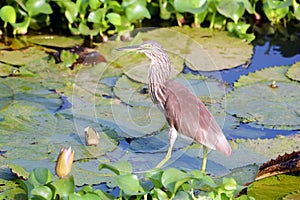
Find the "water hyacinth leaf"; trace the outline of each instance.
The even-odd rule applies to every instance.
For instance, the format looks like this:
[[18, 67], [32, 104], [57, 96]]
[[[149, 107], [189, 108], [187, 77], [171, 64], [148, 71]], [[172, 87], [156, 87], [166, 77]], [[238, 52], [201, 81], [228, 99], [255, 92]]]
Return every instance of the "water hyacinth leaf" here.
[[300, 21], [300, 4], [298, 4], [298, 3], [294, 1], [293, 3], [294, 11], [294, 15], [298, 21], [299, 19]]
[[54, 197], [58, 196], [63, 199], [67, 197], [75, 192], [75, 186], [74, 177], [72, 176], [69, 177], [61, 179], [56, 179], [55, 181], [50, 184], [55, 190]]
[[300, 83], [300, 62], [297, 62], [291, 66], [286, 72], [286, 76], [291, 79], [297, 81], [299, 81]]
[[33, 198], [41, 199], [46, 200], [51, 200], [52, 198], [52, 191], [49, 187], [45, 186], [37, 186], [39, 187], [35, 187], [31, 190], [31, 194]]
[[122, 23], [121, 16], [117, 13], [109, 13], [105, 16], [108, 18], [109, 22], [116, 26], [118, 26], [122, 25]]
[[119, 188], [123, 190], [125, 194], [131, 195], [139, 192], [141, 187], [139, 180], [137, 176], [133, 174], [126, 174], [124, 175], [120, 175], [116, 177], [116, 182], [119, 187]]
[[195, 0], [189, 1], [179, 0], [175, 0], [174, 2], [174, 6], [177, 11], [182, 12], [189, 12], [193, 14], [197, 14], [203, 12], [206, 8], [207, 10], [207, 1], [205, 0]]
[[102, 21], [103, 20], [103, 16], [105, 16], [105, 14], [106, 10], [101, 8], [100, 8], [96, 10], [91, 12], [90, 13], [88, 16], [87, 21], [89, 22], [98, 23]]
[[9, 5], [5, 5], [7, 6], [3, 6], [0, 10], [0, 16], [2, 20], [6, 23], [8, 22], [11, 23], [15, 23], [16, 21], [16, 12], [14, 8], [15, 7], [13, 7]]
[[219, 13], [227, 17], [232, 19], [235, 23], [237, 23], [239, 19], [243, 16], [245, 9], [244, 5], [242, 1], [228, 0], [224, 0], [226, 1], [221, 1], [218, 3], [217, 4], [217, 9]]
[[60, 57], [63, 64], [64, 65], [67, 67], [71, 67], [79, 57], [78, 54], [74, 53], [70, 53], [72, 52], [66, 50], [62, 50]]
[[13, 65], [24, 65], [30, 62], [35, 60], [40, 59], [47, 56], [47, 55], [41, 48], [37, 47], [28, 47], [28, 48], [20, 50], [10, 51], [2, 50], [0, 56], [0, 61], [6, 63]]
[[93, 11], [94, 10], [95, 10], [100, 7], [100, 6], [102, 2], [97, 0], [91, 0], [89, 1], [89, 5]]
[[49, 3], [46, 2], [46, 0], [28, 0], [26, 3], [26, 7], [28, 12], [30, 16], [34, 16], [40, 13], [46, 14], [50, 14], [52, 13], [52, 9]]
[[79, 30], [81, 34], [85, 35], [89, 35], [94, 36], [98, 34], [99, 32], [99, 30], [97, 29], [91, 29], [83, 22], [82, 21], [79, 25]]
[[67, 48], [74, 47], [75, 44], [81, 45], [83, 43], [83, 39], [82, 37], [74, 36], [68, 37], [64, 36], [52, 35], [38, 35], [36, 36], [31, 36], [29, 37], [29, 41], [35, 44], [52, 47]]
[[28, 180], [30, 182], [35, 185], [44, 185], [50, 183], [52, 180], [53, 176], [50, 170], [46, 168], [35, 168], [30, 174]]
[[76, 19], [78, 14], [78, 9], [77, 5], [73, 2], [69, 1], [61, 1], [56, 3], [59, 5], [63, 5], [60, 7], [64, 7], [65, 9], [65, 15], [68, 21], [68, 22], [72, 24]]
[[288, 14], [289, 10], [289, 6], [291, 5], [292, 1], [293, 0], [281, 1], [276, 1], [268, 0], [263, 3], [263, 8], [264, 12], [269, 20], [273, 23], [279, 23], [281, 19], [285, 17]]
[[171, 192], [174, 194], [175, 194], [181, 185], [191, 179], [193, 176], [189, 174], [183, 172], [175, 168], [169, 168], [165, 170], [162, 176], [162, 180], [161, 181], [164, 186], [165, 187]]
[[299, 103], [300, 99], [300, 93], [298, 92], [300, 89], [300, 85], [291, 83], [277, 82], [276, 84], [279, 88], [271, 88], [268, 84], [264, 83], [258, 83], [246, 86], [240, 87], [236, 89], [232, 92], [227, 95], [225, 99], [227, 103], [226, 112], [241, 118], [242, 121], [247, 122], [254, 122], [263, 126], [271, 128], [283, 129], [290, 130], [298, 129], [300, 126], [300, 120], [299, 115], [300, 107]]
[[162, 188], [162, 184], [161, 180], [163, 172], [162, 169], [154, 168], [153, 169], [146, 171], [144, 174], [145, 177], [150, 179], [153, 183], [156, 189], [157, 188]]
[[[138, 0], [139, 1], [125, 1], [124, 0], [123, 5], [126, 5], [125, 8], [126, 18], [127, 16], [128, 20], [132, 22], [136, 20], [140, 20], [141, 19], [146, 18], [150, 19], [151, 17], [151, 16], [147, 8], [146, 7], [146, 1], [142, 0]], [[127, 5], [125, 4], [129, 4]]]

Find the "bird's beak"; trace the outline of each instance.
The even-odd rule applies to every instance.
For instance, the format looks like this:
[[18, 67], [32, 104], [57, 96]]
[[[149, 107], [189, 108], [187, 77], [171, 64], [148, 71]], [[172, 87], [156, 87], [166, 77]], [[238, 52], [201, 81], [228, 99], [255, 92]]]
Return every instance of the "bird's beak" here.
[[141, 49], [140, 45], [135, 45], [133, 46], [128, 46], [115, 49], [118, 51], [134, 51], [141, 50]]

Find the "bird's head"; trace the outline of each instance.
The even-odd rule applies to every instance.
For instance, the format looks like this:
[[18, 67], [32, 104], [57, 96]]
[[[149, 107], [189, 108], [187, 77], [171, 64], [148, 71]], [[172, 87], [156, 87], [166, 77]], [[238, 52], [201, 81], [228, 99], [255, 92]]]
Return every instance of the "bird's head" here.
[[162, 54], [166, 54], [164, 48], [157, 42], [150, 40], [143, 42], [142, 44], [138, 45], [123, 47], [117, 49], [115, 50], [122, 51], [132, 51], [145, 53], [150, 59], [156, 58], [157, 56], [161, 56]]

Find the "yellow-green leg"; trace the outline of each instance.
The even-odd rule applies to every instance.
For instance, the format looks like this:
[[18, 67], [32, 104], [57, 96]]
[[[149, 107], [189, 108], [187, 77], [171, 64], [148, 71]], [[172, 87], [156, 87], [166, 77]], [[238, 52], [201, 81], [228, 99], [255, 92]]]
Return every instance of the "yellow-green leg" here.
[[167, 153], [163, 160], [156, 166], [156, 168], [160, 168], [170, 159], [172, 151], [173, 146], [177, 137], [177, 132], [175, 128], [171, 127], [169, 131], [169, 145]]
[[202, 173], [205, 173], [206, 169], [207, 157], [208, 152], [208, 148], [207, 147], [203, 145], [203, 153], [202, 166], [202, 170], [201, 168]]

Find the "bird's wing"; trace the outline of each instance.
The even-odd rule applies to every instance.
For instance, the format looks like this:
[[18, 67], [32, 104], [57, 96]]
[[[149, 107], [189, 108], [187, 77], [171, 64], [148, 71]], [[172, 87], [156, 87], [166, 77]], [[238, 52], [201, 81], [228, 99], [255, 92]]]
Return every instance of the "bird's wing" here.
[[212, 149], [215, 149], [221, 152], [227, 156], [231, 154], [231, 148], [223, 133], [221, 129], [214, 118], [210, 112], [200, 100], [185, 87], [179, 83], [173, 80], [170, 80], [165, 83], [165, 87], [164, 92], [167, 97], [165, 104], [165, 114], [169, 125], [176, 128], [176, 130], [182, 134], [192, 138], [196, 141]]

